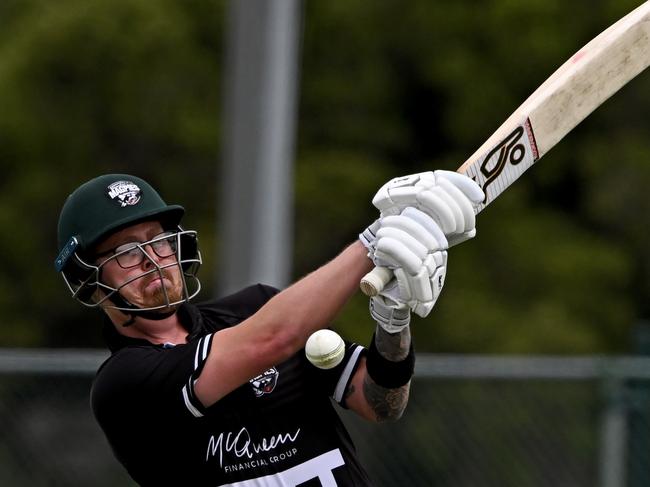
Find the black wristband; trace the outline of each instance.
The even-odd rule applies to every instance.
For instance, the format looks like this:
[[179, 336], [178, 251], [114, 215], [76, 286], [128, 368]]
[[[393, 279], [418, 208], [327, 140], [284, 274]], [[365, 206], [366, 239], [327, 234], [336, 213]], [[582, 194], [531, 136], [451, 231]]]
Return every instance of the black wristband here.
[[381, 355], [376, 346], [374, 333], [366, 356], [366, 368], [369, 375], [376, 384], [385, 388], [398, 388], [408, 383], [413, 375], [415, 364], [415, 356], [412, 342], [411, 342], [408, 354], [403, 360], [395, 362], [387, 359]]

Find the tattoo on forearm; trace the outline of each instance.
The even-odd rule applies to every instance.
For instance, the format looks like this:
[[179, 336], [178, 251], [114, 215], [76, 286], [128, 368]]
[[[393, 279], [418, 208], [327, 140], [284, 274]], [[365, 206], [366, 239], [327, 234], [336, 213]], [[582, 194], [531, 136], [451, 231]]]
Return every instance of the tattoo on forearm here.
[[375, 384], [369, 376], [366, 376], [364, 383], [364, 395], [368, 404], [376, 415], [377, 421], [381, 422], [385, 421], [396, 420], [400, 418], [408, 402], [410, 383], [395, 389], [388, 389]]
[[410, 348], [411, 340], [410, 328], [407, 326], [398, 333], [390, 334], [385, 331], [379, 326], [377, 326], [375, 336], [375, 342], [377, 349], [384, 358], [393, 361], [399, 361], [404, 359], [408, 354]]

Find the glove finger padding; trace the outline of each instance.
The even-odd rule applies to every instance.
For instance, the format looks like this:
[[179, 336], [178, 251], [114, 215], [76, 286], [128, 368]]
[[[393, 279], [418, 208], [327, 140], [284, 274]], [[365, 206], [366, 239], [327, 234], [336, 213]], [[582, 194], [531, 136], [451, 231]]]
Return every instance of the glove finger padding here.
[[460, 189], [445, 179], [440, 179], [440, 185], [458, 206], [459, 211], [461, 212], [463, 225], [458, 229], [458, 232], [465, 232], [475, 227], [476, 223], [474, 208], [472, 203], [464, 194]]
[[429, 216], [423, 212], [413, 208], [407, 208], [399, 215], [385, 217], [381, 219], [381, 228], [376, 232], [377, 238], [371, 258], [376, 265], [393, 269], [398, 268], [404, 268], [409, 274], [414, 275], [419, 273], [427, 256], [432, 252], [447, 248], [448, 243], [446, 238], [436, 222]]
[[[413, 207], [408, 207], [402, 211], [402, 215], [410, 218], [418, 223], [428, 231], [432, 235], [435, 240], [436, 245], [435, 248], [444, 249], [448, 248], [448, 243], [443, 231], [441, 229], [439, 225], [427, 214]], [[433, 246], [429, 248], [434, 248]]]
[[[430, 189], [429, 192], [436, 194], [445, 204], [452, 216], [449, 225], [449, 230], [445, 232], [448, 234], [454, 234], [459, 233], [464, 230], [465, 222], [464, 215], [459, 204], [452, 195], [449, 194], [443, 187], [438, 185]], [[427, 211], [431, 211], [428, 208]]]
[[474, 204], [478, 204], [484, 201], [485, 197], [485, 194], [478, 184], [473, 180], [463, 174], [453, 171], [437, 170], [433, 173], [437, 183], [444, 179], [448, 181], [457, 188]]
[[420, 173], [393, 179], [381, 187], [373, 199], [373, 204], [381, 211], [382, 215], [397, 215], [405, 208], [411, 206], [423, 211], [438, 223], [448, 240], [450, 245], [472, 238], [475, 234], [475, 206], [484, 201], [485, 196], [483, 191], [477, 183], [470, 178], [462, 174], [450, 171], [437, 170], [433, 172]]
[[418, 193], [416, 197], [417, 202], [416, 206], [434, 219], [440, 226], [443, 232], [447, 235], [455, 231], [456, 227], [455, 216], [454, 212], [445, 199], [439, 192], [427, 189]]
[[388, 229], [396, 229], [405, 232], [421, 242], [427, 249], [438, 247], [438, 240], [434, 229], [437, 225], [429, 216], [418, 210], [413, 208], [407, 208], [398, 216], [389, 216], [382, 219], [379, 233]]
[[373, 258], [375, 264], [383, 267], [396, 268], [406, 268], [410, 274], [416, 274], [422, 266], [423, 260], [426, 255], [426, 249], [421, 244], [419, 248], [410, 245], [419, 243], [410, 237], [409, 240], [402, 240], [392, 237], [385, 237], [378, 239]]

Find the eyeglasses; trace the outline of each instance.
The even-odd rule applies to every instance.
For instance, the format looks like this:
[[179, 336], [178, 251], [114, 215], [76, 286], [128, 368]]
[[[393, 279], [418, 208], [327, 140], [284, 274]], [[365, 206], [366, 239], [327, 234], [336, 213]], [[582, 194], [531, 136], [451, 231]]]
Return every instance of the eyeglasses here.
[[131, 268], [140, 265], [145, 257], [145, 246], [149, 246], [159, 258], [167, 258], [177, 253], [177, 233], [173, 232], [164, 232], [145, 242], [129, 242], [97, 255], [96, 258], [100, 258], [109, 254], [113, 254], [112, 258], [116, 260], [119, 266], [125, 269]]

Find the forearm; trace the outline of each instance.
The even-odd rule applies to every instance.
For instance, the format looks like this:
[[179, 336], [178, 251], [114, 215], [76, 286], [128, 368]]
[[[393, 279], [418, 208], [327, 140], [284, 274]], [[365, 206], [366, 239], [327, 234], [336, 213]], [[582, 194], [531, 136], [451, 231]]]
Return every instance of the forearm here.
[[311, 333], [327, 326], [357, 289], [361, 277], [372, 268], [372, 262], [367, 258], [365, 248], [358, 242], [348, 247], [331, 261], [273, 297], [256, 313], [237, 326], [227, 328], [215, 334], [212, 347], [202, 373], [196, 385], [195, 391], [202, 404], [207, 407], [246, 381], [271, 367], [284, 361], [303, 347]]
[[[363, 393], [366, 401], [373, 413], [374, 419], [379, 422], [398, 420], [402, 415], [408, 402], [410, 386], [410, 381], [400, 387], [388, 388], [380, 386], [366, 372], [363, 382]], [[384, 331], [381, 327], [377, 325], [375, 337], [375, 346], [382, 357], [392, 362], [400, 362], [408, 356], [411, 344], [410, 328], [406, 326], [399, 333], [391, 334]]]
[[302, 347], [310, 334], [329, 325], [352, 295], [357, 292], [360, 279], [372, 268], [372, 263], [367, 257], [367, 252], [361, 243], [357, 241], [349, 246], [331, 261], [301, 279], [274, 297], [258, 313], [259, 323], [270, 333], [276, 336], [283, 335], [289, 340], [296, 343], [290, 344], [290, 348]]

